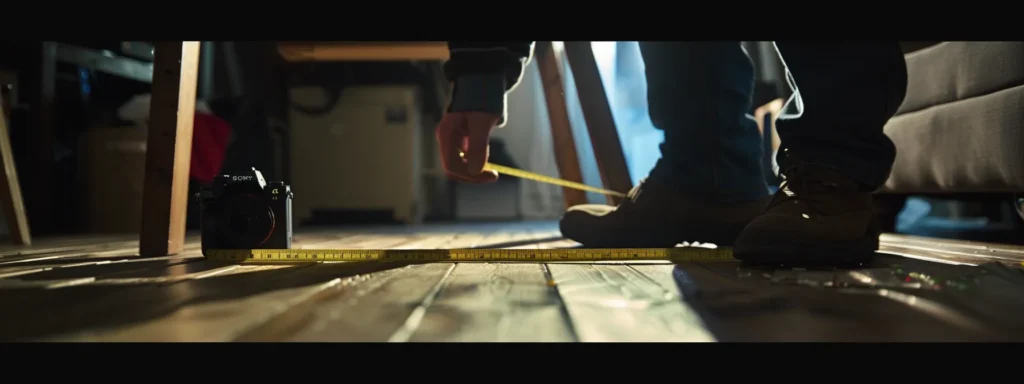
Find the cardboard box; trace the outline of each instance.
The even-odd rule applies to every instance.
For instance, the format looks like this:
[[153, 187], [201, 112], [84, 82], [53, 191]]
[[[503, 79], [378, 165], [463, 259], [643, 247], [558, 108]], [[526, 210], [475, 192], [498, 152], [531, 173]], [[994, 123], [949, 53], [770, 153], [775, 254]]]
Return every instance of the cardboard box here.
[[142, 215], [142, 203], [146, 149], [146, 130], [133, 126], [117, 127], [93, 128], [84, 133], [80, 142], [81, 148], [80, 170], [83, 195], [83, 228], [86, 232], [97, 233], [136, 233], [140, 230]]

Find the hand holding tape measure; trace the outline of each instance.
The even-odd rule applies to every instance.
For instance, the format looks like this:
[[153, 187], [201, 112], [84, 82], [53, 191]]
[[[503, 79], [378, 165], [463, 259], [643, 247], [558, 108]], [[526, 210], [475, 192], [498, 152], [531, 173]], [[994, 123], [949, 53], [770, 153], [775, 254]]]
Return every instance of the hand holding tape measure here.
[[497, 180], [498, 173], [484, 169], [488, 156], [488, 149], [491, 133], [501, 118], [496, 115], [484, 112], [456, 112], [444, 114], [435, 131], [435, 135], [438, 142], [443, 168], [448, 175], [463, 182], [478, 183], [492, 182]]
[[[677, 262], [690, 261], [709, 262], [734, 260], [731, 249], [694, 246], [658, 249], [630, 248], [600, 249], [567, 248], [553, 249], [407, 249], [402, 250], [346, 249], [292, 249], [291, 200], [293, 196], [290, 187], [281, 182], [265, 182], [259, 170], [252, 169], [242, 174], [219, 176], [216, 183], [198, 194], [202, 209], [202, 248], [204, 256], [211, 260], [246, 263], [366, 262], [571, 262], [660, 260]], [[617, 193], [508, 167], [485, 163], [483, 167], [494, 172], [602, 193]]]
[[488, 162], [490, 135], [501, 117], [487, 112], [457, 112], [444, 115], [435, 132], [441, 155], [442, 164], [446, 173], [450, 176], [464, 182], [483, 183], [497, 181], [498, 173], [586, 191], [615, 196], [624, 197], [623, 193], [594, 187], [578, 183], [494, 164]]
[[[281, 182], [266, 183], [258, 170], [253, 169], [243, 174], [219, 176], [218, 183], [199, 194], [202, 205], [202, 252], [208, 259], [232, 262], [478, 262], [560, 262], [665, 260], [670, 261], [733, 261], [731, 248], [683, 247], [660, 249], [589, 249], [573, 248], [551, 249], [450, 249], [430, 250], [312, 249], [291, 249], [292, 232], [290, 187]], [[499, 173], [511, 176], [602, 194], [624, 197], [623, 193], [599, 188], [487, 162], [490, 134], [499, 119], [496, 115], [480, 112], [447, 113], [436, 131], [446, 173], [462, 182], [481, 183], [496, 181]]]

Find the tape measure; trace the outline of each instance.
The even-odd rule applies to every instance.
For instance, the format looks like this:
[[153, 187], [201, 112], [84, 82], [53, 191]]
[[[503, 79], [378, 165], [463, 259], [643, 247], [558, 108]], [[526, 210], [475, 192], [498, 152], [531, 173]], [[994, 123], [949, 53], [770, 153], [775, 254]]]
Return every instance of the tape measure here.
[[[584, 184], [543, 175], [510, 167], [494, 164], [486, 161], [483, 168], [485, 170], [492, 170], [501, 174], [523, 178], [545, 183], [581, 190], [620, 197], [626, 197], [626, 194], [620, 192], [594, 187]], [[460, 151], [459, 156], [465, 159], [465, 153]]]
[[[315, 262], [576, 262], [599, 261], [643, 261], [658, 260], [680, 262], [704, 262], [735, 261], [731, 248], [710, 248], [692, 246], [671, 248], [615, 248], [587, 249], [580, 248], [560, 249], [435, 249], [420, 250], [326, 249], [220, 249], [204, 251], [204, 256], [212, 260], [245, 263], [292, 263]], [[626, 197], [625, 194], [509, 167], [488, 163], [483, 168], [498, 173], [601, 194]]]
[[522, 262], [639, 261], [660, 260], [678, 262], [710, 262], [735, 261], [731, 248], [678, 247], [674, 248], [610, 248], [590, 249], [586, 248], [536, 249], [426, 249], [419, 250], [407, 249], [384, 250], [380, 249], [268, 249], [206, 250], [204, 254], [208, 259], [228, 262], [283, 263], [324, 262]]
[[551, 184], [592, 192], [620, 197], [627, 197], [624, 193], [598, 188], [583, 184], [538, 174], [509, 167], [489, 163], [485, 163], [484, 170], [493, 170], [499, 173]]

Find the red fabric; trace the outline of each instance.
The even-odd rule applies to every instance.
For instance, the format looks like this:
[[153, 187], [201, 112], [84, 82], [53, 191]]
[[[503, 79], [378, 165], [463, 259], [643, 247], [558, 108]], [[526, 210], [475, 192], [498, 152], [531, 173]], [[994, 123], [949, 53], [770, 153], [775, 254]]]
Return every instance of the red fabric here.
[[209, 184], [215, 176], [219, 174], [224, 160], [227, 147], [231, 133], [231, 127], [229, 123], [216, 116], [196, 111], [194, 122], [190, 173], [191, 178], [205, 184]]

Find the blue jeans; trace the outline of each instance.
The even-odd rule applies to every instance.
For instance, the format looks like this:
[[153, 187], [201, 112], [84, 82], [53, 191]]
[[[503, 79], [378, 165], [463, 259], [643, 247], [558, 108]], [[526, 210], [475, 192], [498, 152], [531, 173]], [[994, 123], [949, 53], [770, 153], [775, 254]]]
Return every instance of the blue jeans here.
[[[751, 109], [754, 80], [753, 64], [738, 42], [639, 42], [647, 77], [649, 113], [655, 127], [664, 131], [665, 140], [661, 146], [662, 156], [649, 178], [676, 188], [681, 192], [721, 202], [754, 200], [769, 195], [761, 162], [763, 154], [762, 140], [754, 121], [745, 116]], [[907, 85], [907, 74], [903, 55], [897, 43], [859, 42], [812, 43], [776, 42], [779, 50], [796, 83], [803, 106], [803, 114], [798, 119], [778, 121], [777, 127], [782, 143], [777, 160], [782, 171], [800, 161], [827, 166], [859, 182], [866, 191], [878, 189], [888, 177], [896, 152], [894, 145], [883, 132], [883, 126], [903, 101]]]

